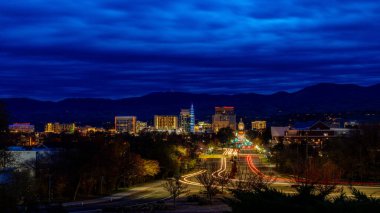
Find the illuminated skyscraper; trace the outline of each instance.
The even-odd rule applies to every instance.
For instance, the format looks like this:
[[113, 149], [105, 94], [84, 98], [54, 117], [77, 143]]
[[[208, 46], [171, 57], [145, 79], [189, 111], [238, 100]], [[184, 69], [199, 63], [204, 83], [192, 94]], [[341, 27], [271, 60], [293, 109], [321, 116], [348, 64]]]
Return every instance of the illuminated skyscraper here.
[[225, 106], [223, 107], [215, 107], [215, 115], [212, 116], [212, 124], [213, 130], [216, 134], [221, 128], [226, 128], [228, 127], [232, 129], [232, 130], [236, 130], [236, 115], [234, 111], [234, 107], [231, 107]]
[[165, 115], [155, 115], [154, 118], [154, 126], [156, 130], [161, 131], [165, 131], [176, 130], [178, 127], [178, 118], [177, 116]]
[[191, 120], [191, 115], [189, 109], [181, 109], [180, 116], [180, 128], [181, 128], [183, 132], [188, 133], [189, 133], [191, 129], [191, 124], [190, 126]]
[[193, 104], [191, 104], [190, 113], [190, 132], [192, 133], [196, 132], [194, 130], [195, 125], [195, 121], [194, 108]]
[[133, 134], [137, 133], [136, 132], [136, 116], [115, 116], [115, 130], [120, 133], [124, 133], [127, 132]]

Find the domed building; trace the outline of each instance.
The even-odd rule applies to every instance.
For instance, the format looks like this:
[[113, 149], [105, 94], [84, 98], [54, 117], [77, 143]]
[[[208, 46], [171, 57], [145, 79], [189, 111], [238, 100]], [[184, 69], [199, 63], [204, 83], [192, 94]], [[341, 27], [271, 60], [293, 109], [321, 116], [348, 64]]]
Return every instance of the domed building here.
[[244, 137], [245, 135], [245, 126], [242, 120], [242, 118], [241, 118], [239, 123], [238, 124], [238, 136]]
[[247, 138], [246, 140], [245, 133], [245, 125], [241, 118], [239, 123], [238, 124], [238, 129], [235, 134], [235, 139], [233, 141], [237, 148], [247, 149], [251, 148], [252, 144]]

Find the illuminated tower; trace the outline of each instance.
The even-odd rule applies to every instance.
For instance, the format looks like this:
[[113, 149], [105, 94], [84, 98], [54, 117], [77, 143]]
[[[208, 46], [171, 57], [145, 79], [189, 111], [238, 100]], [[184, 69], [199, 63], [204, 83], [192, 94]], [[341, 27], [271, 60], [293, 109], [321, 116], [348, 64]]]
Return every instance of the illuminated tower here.
[[190, 113], [190, 132], [193, 133], [194, 133], [195, 119], [194, 113], [194, 109], [193, 104], [191, 104]]
[[191, 132], [190, 129], [190, 110], [188, 109], [181, 109], [180, 116], [180, 125], [179, 125], [183, 132], [185, 133], [189, 133]]

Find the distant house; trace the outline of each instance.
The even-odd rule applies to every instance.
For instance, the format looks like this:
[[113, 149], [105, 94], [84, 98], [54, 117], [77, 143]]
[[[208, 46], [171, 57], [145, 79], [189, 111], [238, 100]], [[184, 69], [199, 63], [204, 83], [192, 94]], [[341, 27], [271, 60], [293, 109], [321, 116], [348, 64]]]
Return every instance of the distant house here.
[[323, 122], [319, 121], [309, 127], [300, 129], [301, 128], [277, 127], [271, 127], [272, 136], [272, 140], [277, 142], [292, 143], [300, 143], [303, 141], [307, 141], [312, 143], [319, 144], [331, 138], [337, 137], [348, 136], [353, 134], [358, 131], [356, 129], [340, 128], [333, 128], [329, 125]]
[[272, 126], [271, 129], [272, 141], [273, 143], [277, 143], [282, 142], [285, 136], [285, 132], [289, 130], [291, 128], [289, 127], [276, 127]]

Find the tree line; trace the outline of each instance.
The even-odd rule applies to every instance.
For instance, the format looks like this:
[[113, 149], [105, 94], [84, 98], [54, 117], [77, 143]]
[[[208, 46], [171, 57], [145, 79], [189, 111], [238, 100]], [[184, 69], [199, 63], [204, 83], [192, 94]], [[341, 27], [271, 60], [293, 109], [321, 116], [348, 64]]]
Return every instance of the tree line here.
[[328, 140], [317, 146], [312, 145], [306, 141], [299, 143], [293, 143], [286, 146], [282, 143], [277, 144], [272, 150], [273, 155], [272, 160], [276, 165], [277, 170], [283, 173], [295, 175], [300, 173], [300, 171], [305, 171], [307, 167], [312, 166], [316, 168], [329, 168], [335, 171], [336, 178], [348, 181], [359, 181], [380, 182], [380, 125], [370, 124], [372, 125], [362, 125], [357, 133], [350, 136], [329, 138]]
[[[34, 162], [26, 162], [32, 169], [32, 175], [28, 172], [17, 170], [13, 170], [10, 175], [23, 176], [25, 180], [10, 178], [12, 183], [0, 184], [0, 193], [2, 197], [0, 204], [0, 208], [17, 204], [29, 205], [39, 203], [60, 202], [83, 199], [96, 196], [100, 196], [112, 193], [122, 188], [155, 179], [177, 176], [194, 168], [197, 163], [197, 146], [195, 141], [199, 141], [200, 136], [182, 135], [154, 132], [147, 132], [136, 136], [128, 134], [121, 134], [95, 133], [89, 136], [82, 136], [78, 134], [49, 134], [45, 139], [44, 145], [54, 150], [54, 154], [41, 156]], [[8, 193], [10, 185], [26, 184], [30, 187], [16, 187], [11, 190], [19, 192]], [[8, 153], [4, 145], [0, 153]], [[1, 172], [8, 166], [2, 164]], [[25, 193], [26, 188], [31, 192]], [[8, 199], [14, 202], [5, 201]]]

